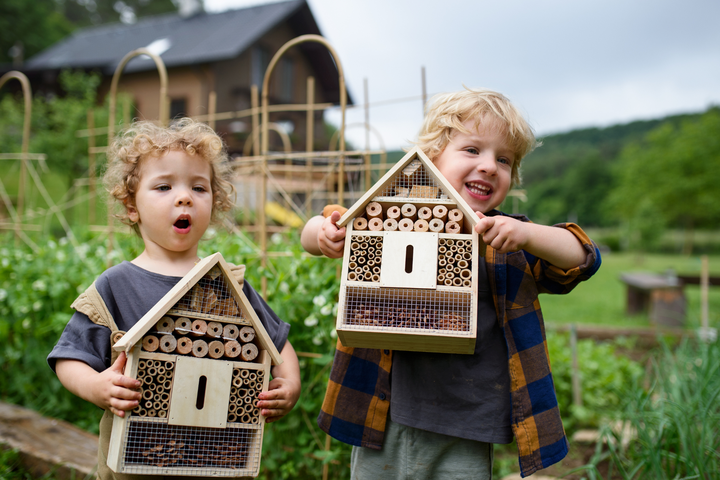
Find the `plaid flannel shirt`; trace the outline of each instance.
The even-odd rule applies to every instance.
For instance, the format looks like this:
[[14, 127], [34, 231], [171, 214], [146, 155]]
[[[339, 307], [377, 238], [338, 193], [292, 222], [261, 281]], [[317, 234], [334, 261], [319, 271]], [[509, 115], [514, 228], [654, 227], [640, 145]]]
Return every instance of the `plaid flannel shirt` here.
[[[587, 256], [583, 264], [566, 272], [524, 251], [502, 254], [488, 246], [486, 252], [488, 279], [493, 293], [498, 320], [501, 321], [508, 348], [508, 357], [511, 385], [510, 398], [512, 405], [512, 427], [517, 443], [521, 475], [524, 477], [562, 460], [568, 452], [568, 445], [561, 419], [552, 378], [543, 319], [538, 298], [539, 293], [565, 294], [571, 291], [578, 283], [591, 277], [599, 268], [601, 260], [598, 248], [577, 225], [568, 223], [554, 226], [569, 230], [583, 243]], [[392, 363], [392, 351], [345, 347], [338, 341], [325, 399], [317, 421], [321, 429], [334, 438], [349, 444], [379, 450], [382, 446], [387, 415], [390, 405], [390, 374]], [[529, 221], [523, 216], [513, 216], [523, 221]]]

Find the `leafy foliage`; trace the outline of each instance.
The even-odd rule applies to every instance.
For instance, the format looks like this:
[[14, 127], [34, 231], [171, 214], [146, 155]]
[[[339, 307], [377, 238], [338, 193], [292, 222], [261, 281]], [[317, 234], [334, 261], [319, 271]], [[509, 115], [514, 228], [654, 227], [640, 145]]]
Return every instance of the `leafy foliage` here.
[[[259, 291], [263, 277], [267, 282], [267, 301], [276, 313], [291, 324], [291, 341], [300, 358], [303, 390], [298, 404], [287, 417], [266, 427], [262, 474], [267, 478], [317, 478], [326, 461], [332, 478], [346, 478], [350, 447], [334, 440], [329, 451], [325, 449], [326, 435], [317, 428], [315, 420], [323, 399], [336, 339], [334, 328], [339, 283], [336, 278], [338, 261], [302, 255], [298, 235], [272, 237], [270, 250], [292, 251], [292, 255], [274, 259], [262, 268], [256, 248], [242, 236], [209, 232], [209, 239], [201, 243], [201, 256], [220, 251], [229, 262], [247, 264], [247, 280]], [[48, 416], [64, 419], [96, 434], [101, 411], [96, 407], [74, 396], [64, 389], [46, 363], [46, 358], [73, 312], [68, 305], [104, 270], [109, 244], [106, 236], [80, 235], [80, 246], [75, 248], [65, 240], [40, 242], [36, 253], [24, 246], [0, 248], [0, 346], [0, 398], [4, 401], [25, 406]], [[110, 257], [114, 264], [140, 254], [141, 242], [133, 236], [116, 235]], [[5, 234], [2, 245], [13, 245], [12, 237]]]
[[17, 42], [22, 42], [23, 56], [26, 59], [36, 54], [60, 40], [70, 33], [74, 28], [73, 23], [63, 15], [60, 3], [54, 0], [35, 0], [31, 2], [24, 0], [3, 0], [0, 4], [0, 63], [8, 63], [12, 61], [10, 52]]
[[622, 433], [606, 426], [594, 458], [586, 468], [592, 479], [599, 478], [597, 466], [601, 461], [610, 461], [610, 470], [607, 478], [616, 473], [622, 478], [631, 479], [650, 478], [664, 480], [683, 478], [716, 478], [720, 469], [720, 400], [720, 343], [704, 344], [686, 340], [675, 351], [665, 346], [653, 367], [651, 378], [643, 379], [649, 386], [637, 381], [629, 393], [620, 418], [627, 427]]
[[597, 343], [591, 340], [578, 340], [577, 345], [577, 355], [582, 395], [582, 406], [573, 404], [572, 377], [572, 353], [568, 334], [552, 333], [548, 335], [548, 349], [550, 353], [555, 388], [563, 418], [563, 425], [569, 432], [579, 428], [598, 427], [604, 419], [615, 415], [622, 405], [629, 388], [643, 376], [643, 369], [639, 364], [618, 352], [620, 343]]
[[661, 231], [662, 225], [679, 224], [689, 229], [696, 227], [714, 227], [720, 219], [720, 205], [718, 201], [717, 186], [720, 181], [720, 139], [717, 134], [720, 129], [720, 109], [714, 108], [696, 119], [683, 121], [679, 126], [664, 124], [651, 132], [643, 141], [630, 144], [622, 152], [615, 170], [616, 186], [606, 203], [618, 216], [627, 222], [630, 228], [636, 229], [647, 238], [654, 232]]

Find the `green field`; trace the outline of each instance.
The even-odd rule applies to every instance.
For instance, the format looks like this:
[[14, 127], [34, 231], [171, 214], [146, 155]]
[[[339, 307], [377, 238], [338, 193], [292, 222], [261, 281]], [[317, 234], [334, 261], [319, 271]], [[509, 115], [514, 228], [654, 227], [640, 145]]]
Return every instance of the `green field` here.
[[[603, 255], [601, 268], [594, 277], [578, 286], [568, 296], [556, 295], [542, 295], [541, 300], [546, 323], [552, 326], [571, 323], [631, 327], [649, 326], [647, 314], [630, 316], [625, 313], [626, 292], [625, 285], [619, 280], [622, 273], [639, 271], [661, 273], [671, 270], [678, 274], [700, 275], [701, 261], [700, 256], [663, 255], [657, 254], [618, 253], [611, 252]], [[700, 327], [700, 288], [696, 285], [687, 285], [685, 289], [687, 304], [686, 327], [691, 328]], [[711, 286], [709, 294], [709, 325], [715, 327], [720, 327], [720, 288]], [[720, 275], [720, 256], [709, 256], [710, 275]]]

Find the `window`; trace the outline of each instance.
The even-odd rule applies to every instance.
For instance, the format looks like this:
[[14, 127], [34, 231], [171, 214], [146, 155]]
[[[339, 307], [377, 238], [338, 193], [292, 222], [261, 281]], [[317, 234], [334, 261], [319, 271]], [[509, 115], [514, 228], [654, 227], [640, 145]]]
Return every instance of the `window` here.
[[182, 98], [183, 99], [171, 99], [170, 104], [170, 109], [169, 116], [171, 120], [178, 118], [187, 116], [187, 105], [186, 99]]
[[279, 92], [279, 97], [281, 101], [289, 103], [293, 100], [294, 72], [294, 63], [292, 59], [287, 57], [283, 57], [280, 62], [278, 74], [279, 78], [280, 91]]
[[262, 88], [265, 72], [270, 61], [269, 51], [264, 46], [254, 46], [251, 52], [251, 84], [257, 85], [258, 91], [262, 91]]

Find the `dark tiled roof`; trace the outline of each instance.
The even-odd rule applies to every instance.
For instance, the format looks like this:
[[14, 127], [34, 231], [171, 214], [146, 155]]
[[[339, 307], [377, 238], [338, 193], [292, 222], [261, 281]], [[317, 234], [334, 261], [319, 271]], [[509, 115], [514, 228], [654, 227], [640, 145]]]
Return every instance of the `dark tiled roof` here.
[[[67, 68], [102, 69], [105, 74], [111, 75], [124, 56], [130, 51], [154, 44], [169, 47], [159, 55], [168, 68], [179, 66], [198, 64], [230, 59], [238, 56], [272, 28], [294, 15], [304, 7], [308, 10], [304, 0], [291, 0], [283, 2], [269, 4], [211, 14], [201, 13], [184, 19], [177, 13], [144, 18], [133, 24], [113, 24], [82, 29], [28, 60], [24, 66], [24, 70], [41, 70]], [[320, 33], [309, 12], [300, 12], [295, 21], [298, 34], [309, 33]], [[136, 57], [125, 68], [126, 72], [154, 69], [154, 64], [148, 57]]]

